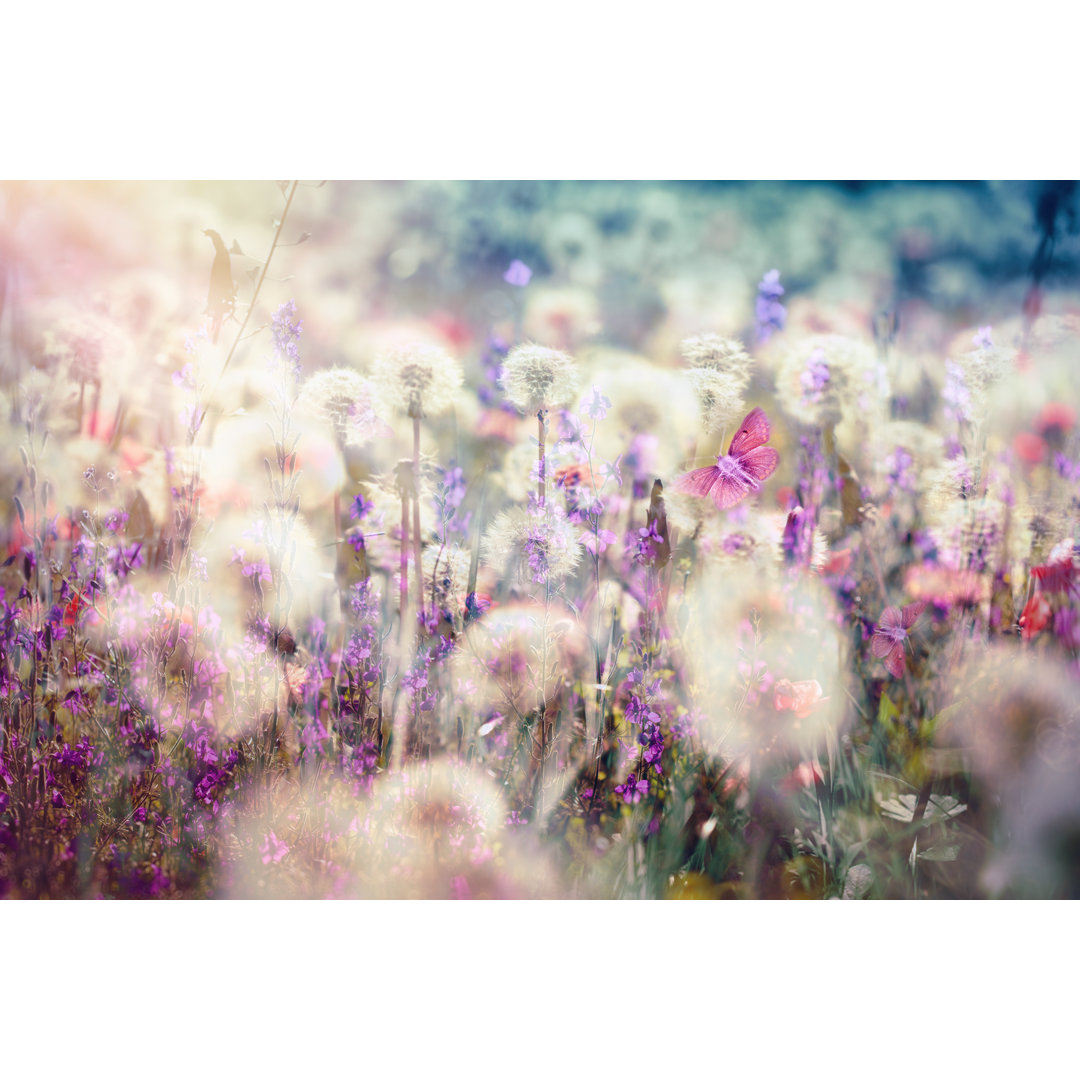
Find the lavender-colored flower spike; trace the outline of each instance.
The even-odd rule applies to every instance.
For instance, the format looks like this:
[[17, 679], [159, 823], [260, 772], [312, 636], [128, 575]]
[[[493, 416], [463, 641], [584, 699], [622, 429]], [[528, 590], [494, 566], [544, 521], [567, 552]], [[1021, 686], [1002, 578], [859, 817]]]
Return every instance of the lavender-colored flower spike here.
[[303, 321], [296, 318], [297, 311], [294, 298], [283, 304], [272, 315], [272, 332], [276, 354], [282, 362], [286, 363], [296, 377], [300, 376], [301, 366], [297, 342], [303, 327]]
[[785, 291], [779, 281], [780, 275], [778, 269], [770, 269], [763, 277], [759, 285], [755, 308], [757, 336], [759, 342], [766, 342], [775, 331], [783, 329], [786, 322], [786, 310], [779, 300]]
[[513, 286], [520, 287], [524, 287], [528, 285], [532, 276], [532, 271], [526, 264], [516, 258], [511, 263], [508, 269], [504, 275], [504, 281]]

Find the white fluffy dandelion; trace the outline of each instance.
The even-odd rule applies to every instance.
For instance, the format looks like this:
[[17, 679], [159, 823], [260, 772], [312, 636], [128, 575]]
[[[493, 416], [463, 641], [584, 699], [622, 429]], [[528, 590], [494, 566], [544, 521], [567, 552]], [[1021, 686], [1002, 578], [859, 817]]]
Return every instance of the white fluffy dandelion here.
[[498, 572], [513, 574], [520, 579], [542, 584], [556, 585], [573, 573], [581, 557], [581, 549], [576, 531], [559, 509], [551, 506], [539, 516], [520, 508], [502, 512], [490, 525], [482, 540], [480, 552], [482, 562]]
[[754, 362], [739, 340], [724, 338], [715, 334], [707, 334], [686, 339], [681, 342], [680, 351], [689, 368], [704, 369], [724, 374], [734, 380], [740, 393], [749, 384]]
[[513, 347], [503, 365], [502, 382], [509, 400], [525, 415], [534, 414], [567, 404], [574, 397], [578, 382], [577, 368], [574, 359], [567, 353], [535, 344], [527, 343]]
[[462, 370], [456, 360], [440, 347], [426, 344], [413, 344], [395, 349], [381, 355], [376, 359], [373, 370], [373, 378], [380, 393], [386, 402], [413, 419], [436, 415], [451, 407], [463, 382]]
[[708, 432], [722, 434], [733, 429], [746, 413], [746, 404], [740, 392], [741, 386], [734, 376], [721, 370], [699, 367], [686, 372], [686, 376], [698, 399], [703, 423]]
[[359, 445], [369, 440], [378, 426], [375, 416], [373, 387], [371, 381], [352, 369], [336, 367], [313, 374], [303, 384], [297, 402], [298, 409], [326, 423], [340, 445]]

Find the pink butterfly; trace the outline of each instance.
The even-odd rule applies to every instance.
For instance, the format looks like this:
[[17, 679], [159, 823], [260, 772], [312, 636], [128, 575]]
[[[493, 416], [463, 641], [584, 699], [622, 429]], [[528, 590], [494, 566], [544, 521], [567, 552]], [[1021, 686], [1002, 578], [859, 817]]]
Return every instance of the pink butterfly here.
[[886, 669], [896, 678], [902, 677], [906, 669], [906, 658], [903, 644], [909, 635], [909, 631], [918, 619], [927, 603], [924, 599], [907, 605], [902, 609], [890, 606], [884, 610], [880, 622], [871, 639], [871, 650], [874, 656], [883, 659]]
[[676, 478], [672, 486], [675, 491], [702, 497], [709, 494], [719, 509], [727, 509], [735, 505], [748, 495], [759, 491], [763, 483], [775, 470], [779, 461], [778, 452], [773, 448], [762, 445], [769, 439], [771, 431], [770, 424], [763, 410], [758, 406], [748, 414], [732, 440], [727, 454], [718, 456], [716, 465], [693, 470]]

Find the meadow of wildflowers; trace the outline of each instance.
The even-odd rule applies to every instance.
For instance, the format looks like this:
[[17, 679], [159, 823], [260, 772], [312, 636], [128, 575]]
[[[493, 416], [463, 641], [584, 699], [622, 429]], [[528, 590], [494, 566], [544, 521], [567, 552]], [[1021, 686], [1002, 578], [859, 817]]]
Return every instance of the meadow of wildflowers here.
[[1080, 307], [1075, 183], [958, 184], [282, 183], [0, 183], [0, 896], [11, 898], [845, 899], [1080, 897]]

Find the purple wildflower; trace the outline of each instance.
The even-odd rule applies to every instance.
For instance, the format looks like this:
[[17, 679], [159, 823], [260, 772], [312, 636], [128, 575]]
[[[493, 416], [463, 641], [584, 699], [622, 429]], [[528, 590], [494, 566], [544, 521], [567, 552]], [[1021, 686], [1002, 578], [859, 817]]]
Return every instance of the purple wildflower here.
[[631, 774], [624, 783], [615, 787], [615, 792], [621, 796], [626, 804], [636, 804], [640, 802], [643, 796], [647, 795], [649, 786], [647, 778], [637, 778], [635, 774]]
[[528, 285], [532, 276], [532, 270], [524, 263], [520, 260], [514, 259], [502, 278], [509, 284], [516, 287], [524, 287]]
[[297, 341], [302, 331], [302, 320], [297, 320], [295, 300], [291, 299], [286, 303], [280, 306], [272, 317], [272, 330], [276, 355], [280, 360], [288, 365], [294, 376], [299, 377], [301, 370]]
[[780, 275], [778, 269], [772, 269], [766, 272], [758, 286], [758, 293], [755, 306], [755, 317], [758, 342], [766, 342], [775, 331], [782, 330], [786, 322], [786, 310], [779, 300], [785, 291], [779, 282]]
[[830, 380], [830, 370], [825, 358], [824, 349], [818, 348], [812, 351], [808, 359], [806, 368], [802, 374], [800, 380], [803, 392], [802, 397], [805, 404], [819, 404], [823, 397], [825, 388]]
[[914, 492], [916, 488], [915, 477], [911, 468], [914, 462], [912, 455], [902, 447], [898, 446], [885, 462], [890, 489]]
[[950, 360], [946, 360], [946, 382], [942, 392], [942, 398], [946, 404], [945, 411], [946, 418], [955, 422], [970, 422], [972, 418], [972, 403], [970, 390], [967, 386], [962, 366]]
[[374, 507], [374, 503], [364, 498], [363, 494], [358, 494], [354, 498], [350, 507], [350, 518], [358, 521], [363, 519]]
[[599, 386], [593, 385], [590, 395], [584, 402], [581, 411], [587, 416], [595, 420], [604, 419], [613, 403], [602, 392]]
[[607, 529], [597, 528], [595, 532], [585, 532], [581, 539], [583, 546], [593, 555], [603, 554], [610, 545], [616, 542], [617, 538], [615, 533]]
[[467, 491], [463, 469], [452, 461], [449, 467], [439, 469], [441, 477], [439, 486], [433, 497], [433, 502], [440, 525], [438, 536], [440, 541], [445, 543], [450, 535], [467, 535], [472, 516], [471, 512], [461, 516], [458, 512], [464, 501]]

